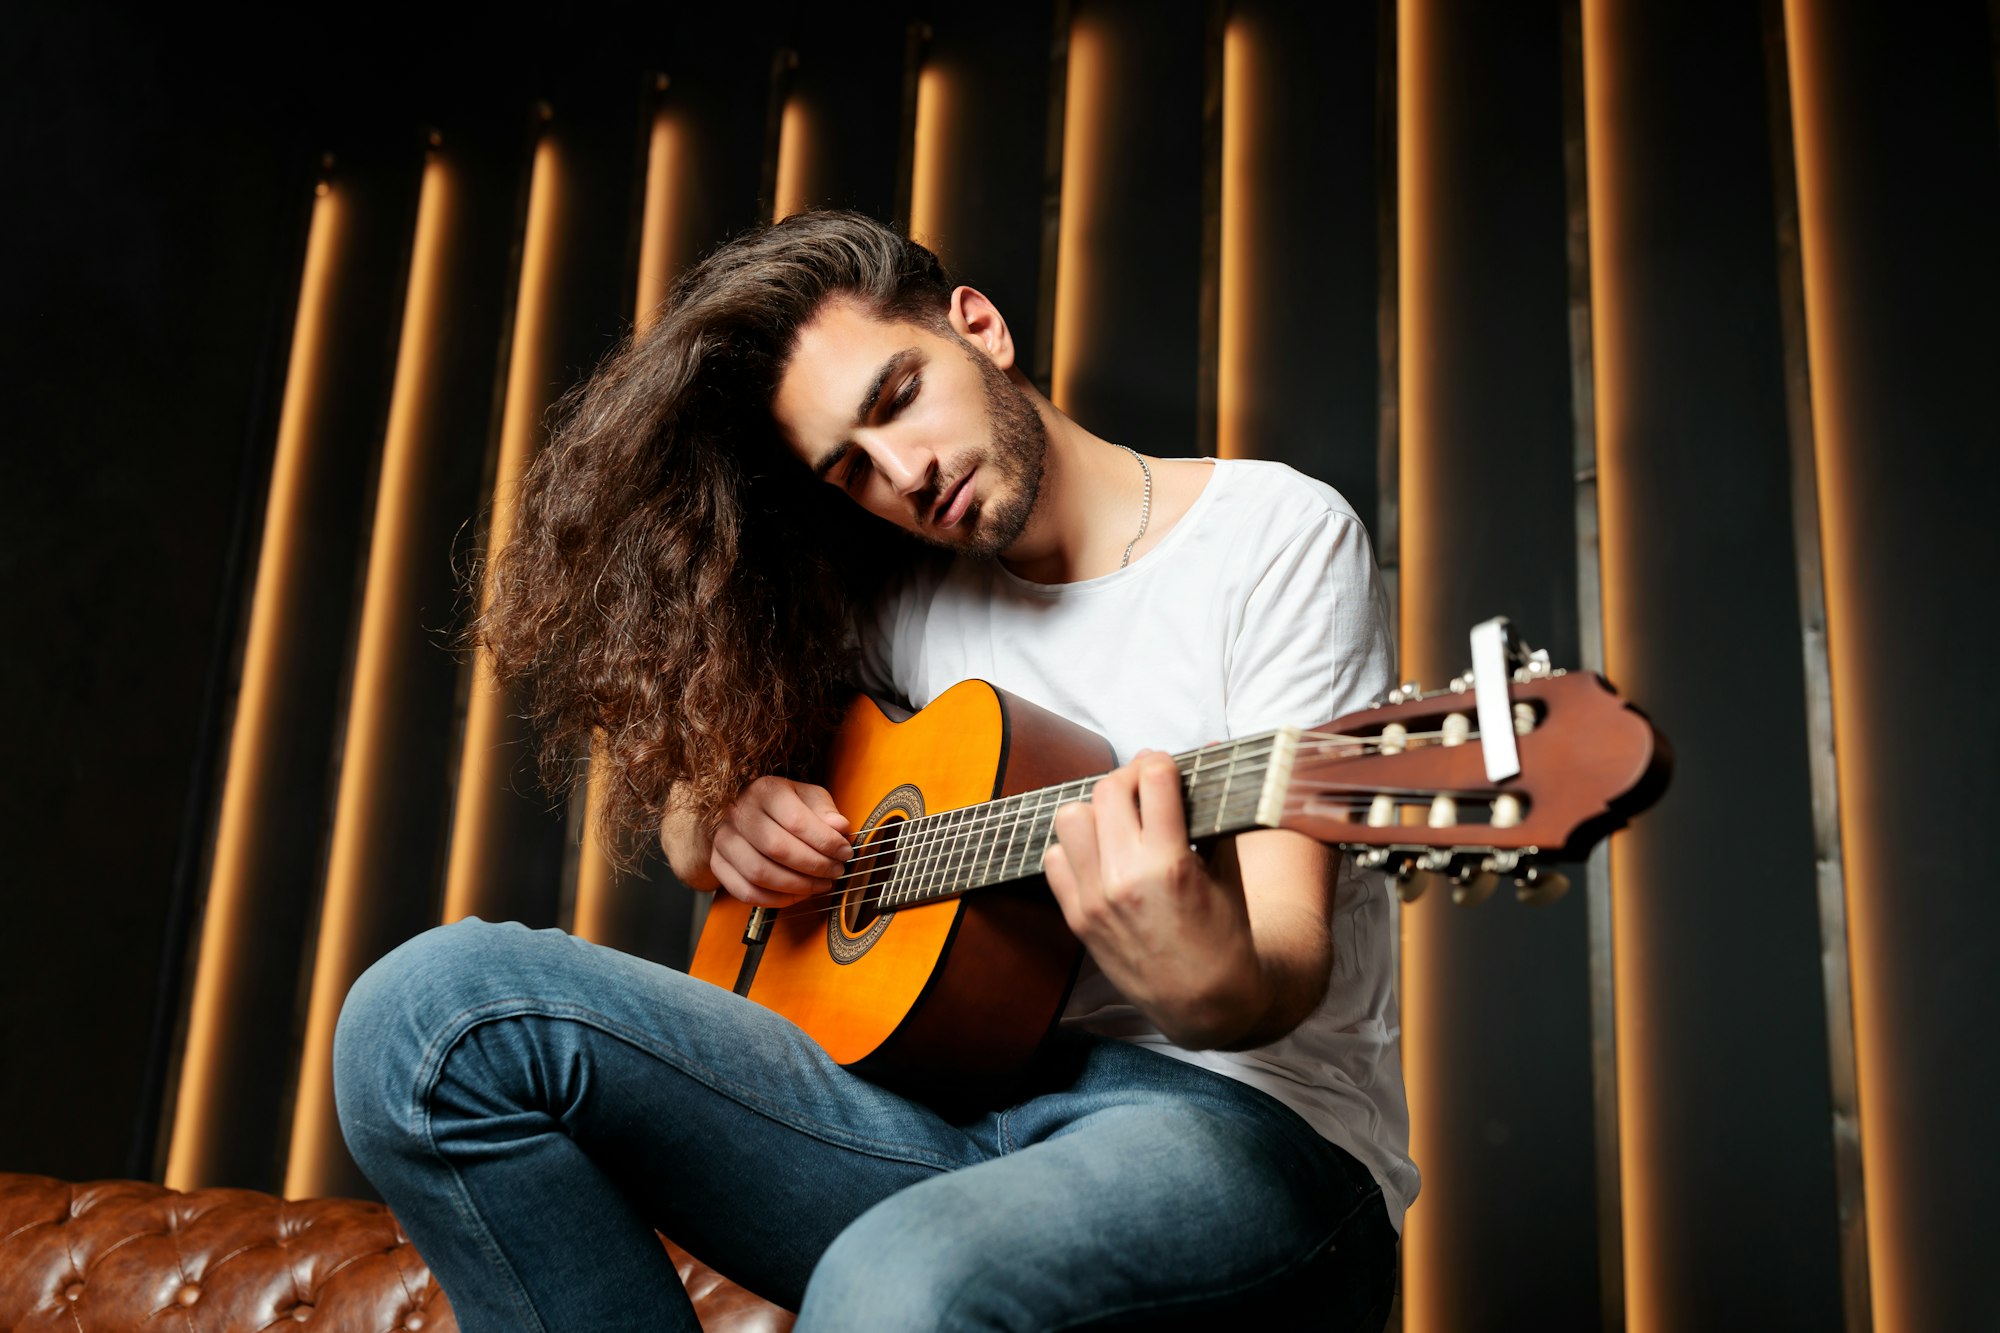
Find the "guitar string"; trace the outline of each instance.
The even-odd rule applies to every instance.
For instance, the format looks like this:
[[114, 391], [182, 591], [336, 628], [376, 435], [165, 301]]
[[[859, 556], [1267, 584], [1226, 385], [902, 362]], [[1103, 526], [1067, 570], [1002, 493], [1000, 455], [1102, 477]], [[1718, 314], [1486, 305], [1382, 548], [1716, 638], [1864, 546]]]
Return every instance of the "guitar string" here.
[[[849, 888], [814, 892], [783, 906], [772, 906], [769, 910], [776, 916], [795, 921], [830, 916], [845, 910], [847, 897], [853, 889]], [[1041, 872], [1036, 867], [1016, 876], [986, 884], [968, 885], [930, 897], [919, 898], [883, 905], [879, 894], [862, 900], [879, 914], [887, 915], [914, 907], [933, 905], [981, 888], [1027, 879]], [[1425, 808], [1429, 798], [1419, 798], [1401, 803], [1412, 808]], [[1424, 825], [1396, 825], [1408, 829], [1413, 836], [1429, 831]], [[1357, 822], [1356, 829], [1371, 827]], [[1457, 827], [1480, 827], [1474, 824]]]
[[[899, 858], [935, 850], [940, 842], [986, 832], [1007, 821], [1019, 824], [1024, 813], [1037, 818], [1053, 793], [1056, 805], [1087, 799], [1087, 795], [1065, 796], [1069, 788], [1093, 786], [1101, 774], [1033, 792], [900, 821], [895, 842], [878, 853], [857, 854], [845, 863], [850, 869], [841, 878], [872, 868], [864, 864], [893, 851]], [[1267, 757], [1275, 750], [1276, 733], [1243, 739], [1235, 753], [1216, 754], [1224, 746], [1212, 746], [1174, 756], [1178, 766], [1194, 770], [1188, 775], [1211, 779], [1214, 774], [1232, 778], [1236, 768]], [[1332, 733], [1302, 732], [1296, 754], [1314, 758], [1328, 751], [1354, 747], [1353, 759], [1381, 753], [1381, 738], [1355, 737]], [[1421, 732], [1408, 735], [1400, 748], [1431, 748], [1442, 739], [1443, 732]], [[947, 822], [968, 808], [987, 812], [973, 819]], [[1351, 789], [1356, 794], [1386, 789], [1356, 783]], [[1203, 772], [1202, 761], [1213, 756], [1219, 761]], [[1033, 812], [1018, 803], [1035, 799]], [[1478, 732], [1468, 732], [1467, 741], [1478, 740]], [[886, 840], [877, 839], [863, 846], [872, 847]], [[1202, 820], [1190, 817], [1189, 824], [1198, 825]]]
[[[906, 880], [883, 884], [883, 895], [893, 895], [898, 906], [936, 899], [941, 889], [949, 892], [1028, 876], [1035, 869], [1028, 863], [994, 881], [983, 877], [996, 865], [1009, 866], [1017, 857], [1011, 837], [1004, 851], [981, 840], [1002, 824], [1031, 841], [1040, 836], [1044, 849], [1050, 840], [1054, 809], [1074, 801], [1087, 801], [1093, 777], [1015, 797], [898, 822], [895, 837], [874, 839], [845, 863], [847, 868], [834, 878], [834, 893], [845, 893], [855, 878], [875, 872], [880, 861], [893, 857], [898, 865], [915, 866]], [[1187, 810], [1187, 826], [1198, 829], [1212, 821], [1217, 833], [1231, 810], [1240, 819], [1261, 801], [1261, 783], [1230, 795], [1225, 782], [1222, 796], [1212, 797], [1213, 787], [1194, 795]], [[1294, 809], [1332, 795], [1358, 798], [1388, 795], [1413, 805], [1427, 803], [1438, 793], [1431, 789], [1384, 788], [1378, 784], [1326, 784], [1310, 795], [1288, 794], [1285, 808]], [[963, 886], [953, 883], [978, 863], [981, 871]], [[1225, 765], [1233, 770], [1244, 756], [1237, 756]], [[966, 810], [978, 810], [983, 813], [967, 820]]]
[[[935, 892], [944, 885], [931, 886], [927, 891], [934, 896], [911, 896], [883, 907], [881, 893], [864, 900], [881, 912], [889, 913], [911, 907], [929, 905], [983, 887], [989, 887], [1028, 878], [1040, 872], [1038, 864], [1024, 863], [1020, 873], [989, 881], [952, 887], [946, 892]], [[807, 894], [786, 904], [773, 906], [769, 909], [790, 919], [825, 916], [844, 910], [851, 885]], [[1399, 807], [1428, 808], [1434, 794], [1428, 792], [1400, 793], [1388, 792]], [[1397, 824], [1386, 827], [1407, 828], [1418, 841], [1430, 826]], [[1311, 796], [1288, 798], [1287, 808], [1310, 804]], [[1373, 802], [1356, 799], [1350, 803], [1350, 810], [1360, 811]], [[836, 877], [835, 884], [854, 877], [850, 874]], [[1376, 827], [1356, 822], [1356, 830]], [[1474, 823], [1450, 827], [1484, 827]]]

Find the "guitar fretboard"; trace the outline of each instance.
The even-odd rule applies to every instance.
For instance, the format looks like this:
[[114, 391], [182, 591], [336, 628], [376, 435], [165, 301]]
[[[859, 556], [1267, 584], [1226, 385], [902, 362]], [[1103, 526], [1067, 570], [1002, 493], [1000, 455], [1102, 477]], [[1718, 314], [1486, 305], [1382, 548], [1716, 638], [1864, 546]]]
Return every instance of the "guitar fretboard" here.
[[[1044, 854], [1054, 840], [1053, 816], [1063, 804], [1088, 800], [1100, 774], [1010, 797], [911, 819], [895, 826], [893, 866], [879, 890], [881, 911], [943, 900], [978, 889], [1022, 880], [1040, 873]], [[1259, 813], [1276, 760], [1281, 769], [1289, 765], [1288, 745], [1296, 743], [1296, 732], [1273, 731], [1174, 755], [1182, 780], [1182, 795], [1190, 840], [1260, 827]]]

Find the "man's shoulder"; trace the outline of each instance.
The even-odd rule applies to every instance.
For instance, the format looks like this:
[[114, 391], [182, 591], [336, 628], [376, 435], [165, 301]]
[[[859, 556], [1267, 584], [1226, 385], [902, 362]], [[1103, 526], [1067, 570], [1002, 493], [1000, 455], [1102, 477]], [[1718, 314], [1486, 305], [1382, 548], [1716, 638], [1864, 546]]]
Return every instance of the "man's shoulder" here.
[[1252, 459], [1218, 460], [1225, 469], [1214, 480], [1227, 483], [1225, 490], [1235, 521], [1282, 543], [1327, 523], [1361, 525], [1361, 520], [1351, 504], [1334, 486], [1278, 461]]

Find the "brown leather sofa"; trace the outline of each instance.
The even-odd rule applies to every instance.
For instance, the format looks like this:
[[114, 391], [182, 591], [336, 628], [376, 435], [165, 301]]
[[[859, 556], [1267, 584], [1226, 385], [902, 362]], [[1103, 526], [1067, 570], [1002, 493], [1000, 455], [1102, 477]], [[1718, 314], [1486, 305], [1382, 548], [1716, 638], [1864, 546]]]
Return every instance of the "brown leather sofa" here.
[[[458, 1326], [448, 1301], [391, 1213], [380, 1204], [341, 1199], [287, 1201], [251, 1190], [213, 1189], [179, 1192], [133, 1180], [73, 1184], [42, 1176], [0, 1173], [0, 1333], [63, 1330], [67, 1333], [154, 1333], [240, 1333], [298, 1328], [304, 1333], [456, 1333]], [[793, 1319], [665, 1241], [707, 1333], [788, 1333]]]

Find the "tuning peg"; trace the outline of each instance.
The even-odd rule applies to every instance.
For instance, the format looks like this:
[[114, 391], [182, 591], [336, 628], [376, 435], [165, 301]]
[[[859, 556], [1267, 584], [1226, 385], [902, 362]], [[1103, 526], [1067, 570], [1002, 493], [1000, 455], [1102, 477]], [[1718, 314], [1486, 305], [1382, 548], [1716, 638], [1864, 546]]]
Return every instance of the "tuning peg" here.
[[1546, 905], [1557, 901], [1569, 890], [1570, 883], [1566, 875], [1537, 866], [1531, 866], [1515, 879], [1516, 900], [1533, 905]]
[[1452, 885], [1451, 896], [1454, 904], [1467, 907], [1476, 907], [1485, 901], [1498, 886], [1499, 876], [1486, 867], [1483, 860], [1468, 857], [1460, 859], [1450, 876]]
[[1454, 884], [1451, 895], [1453, 904], [1469, 908], [1476, 907], [1484, 903], [1498, 887], [1499, 876], [1488, 873], [1475, 875], [1463, 884]]
[[1430, 875], [1407, 873], [1399, 873], [1395, 880], [1396, 893], [1404, 904], [1414, 903], [1423, 894], [1429, 883]]

